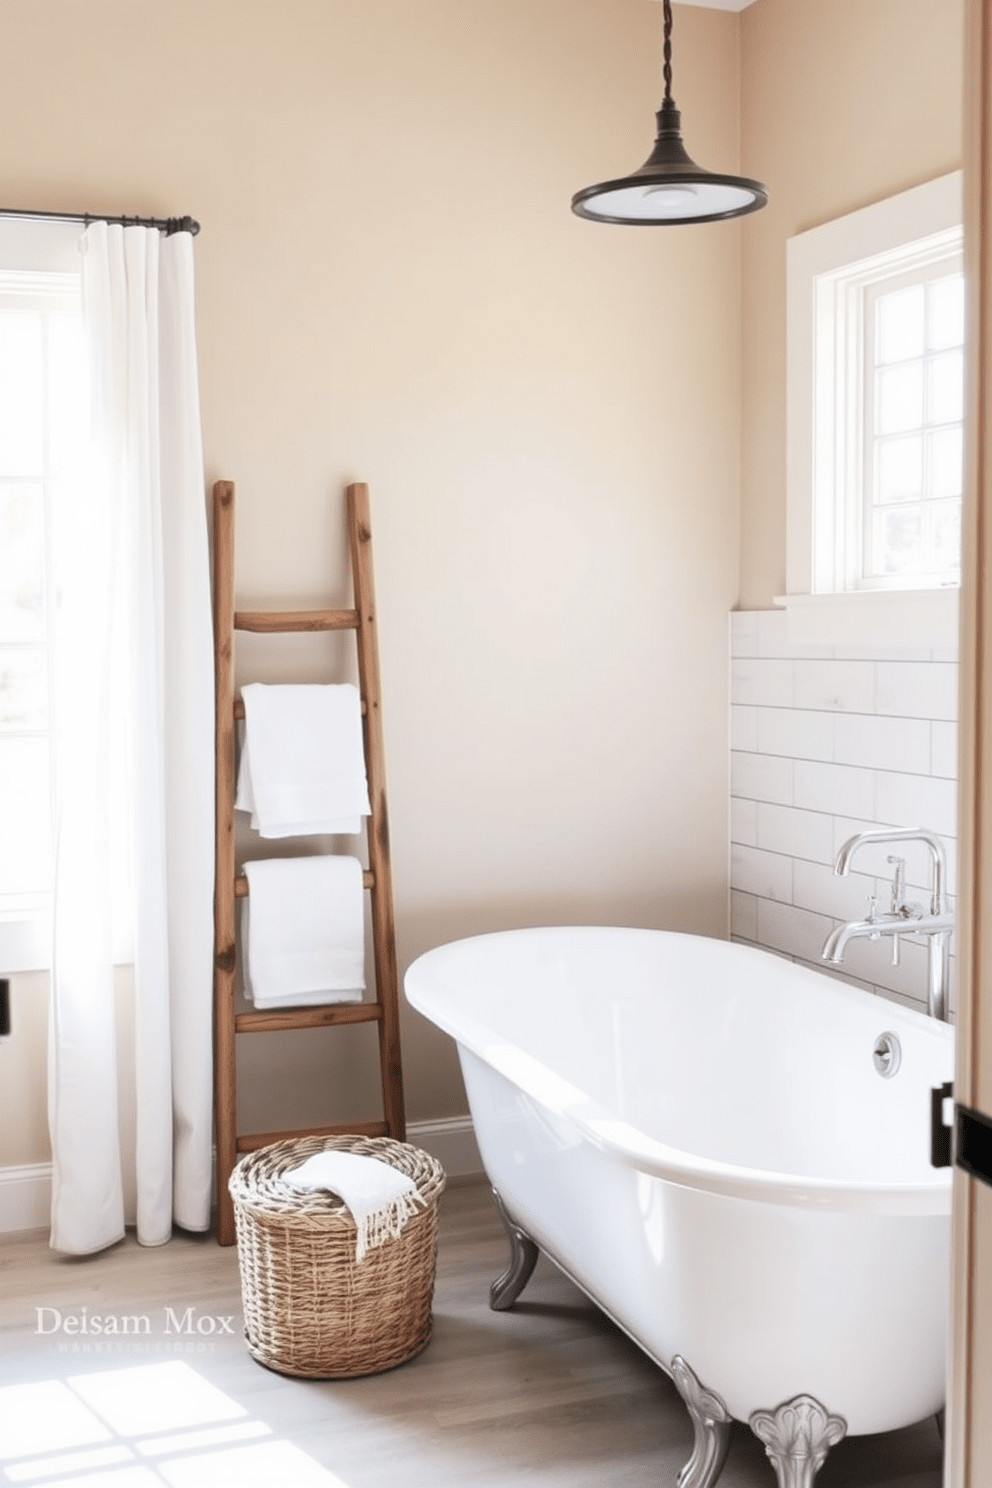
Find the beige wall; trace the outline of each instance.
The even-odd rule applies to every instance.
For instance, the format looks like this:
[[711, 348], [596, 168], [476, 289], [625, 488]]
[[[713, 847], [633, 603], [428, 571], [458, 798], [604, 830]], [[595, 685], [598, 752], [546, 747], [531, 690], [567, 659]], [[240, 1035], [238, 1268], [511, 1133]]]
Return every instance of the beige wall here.
[[[166, 7], [126, 0], [0, 0], [0, 201], [19, 206], [196, 215], [200, 368], [208, 479], [236, 480], [239, 601], [345, 602], [342, 488], [352, 478], [371, 483], [400, 963], [450, 937], [500, 926], [561, 920], [633, 923], [724, 933], [726, 911], [726, 613], [737, 594], [740, 376], [739, 225], [644, 233], [582, 222], [567, 210], [574, 189], [639, 164], [648, 153], [660, 90], [660, 7], [646, 0], [173, 0]], [[676, 13], [676, 89], [693, 155], [713, 169], [738, 165], [738, 16], [682, 7]], [[246, 1101], [246, 1120], [270, 1126], [321, 1117], [317, 1087], [349, 1086], [348, 1063], [309, 1039], [302, 1051], [255, 1041], [253, 1090], [292, 1085], [292, 1111], [261, 1093]], [[43, 1160], [43, 1042], [23, 1017], [0, 1060], [34, 1072], [12, 1103], [0, 1068], [0, 1164]], [[404, 1008], [408, 1108], [413, 1120], [456, 1115], [465, 1103], [449, 1042]], [[272, 679], [295, 674], [289, 652], [277, 648], [263, 665]], [[14, 1002], [43, 997], [43, 978], [17, 984]], [[296, 674], [319, 675], [313, 651]]]
[[758, 0], [741, 14], [742, 156], [745, 171], [770, 187], [769, 207], [746, 221], [742, 239], [743, 413], [740, 608], [765, 608], [785, 590], [785, 245], [789, 236], [960, 167], [962, 147], [963, 0]]

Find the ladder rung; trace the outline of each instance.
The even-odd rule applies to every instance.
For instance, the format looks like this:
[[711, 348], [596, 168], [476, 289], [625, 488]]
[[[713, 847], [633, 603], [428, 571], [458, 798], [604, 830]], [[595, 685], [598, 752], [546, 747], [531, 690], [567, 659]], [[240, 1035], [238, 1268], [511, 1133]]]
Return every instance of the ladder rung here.
[[278, 1141], [294, 1139], [310, 1136], [356, 1135], [370, 1137], [388, 1136], [388, 1127], [384, 1121], [355, 1123], [345, 1126], [334, 1126], [267, 1133], [245, 1134], [237, 1136], [237, 1151], [242, 1153], [254, 1151]]
[[[242, 698], [237, 698], [234, 703], [233, 710], [233, 715], [236, 720], [245, 720], [245, 705]], [[363, 698], [360, 706], [363, 717], [367, 714], [367, 705]]]
[[250, 611], [234, 612], [234, 629], [258, 633], [313, 632], [336, 630], [359, 629], [359, 612], [355, 609], [327, 609], [308, 611]]
[[382, 1006], [377, 1003], [352, 1003], [344, 1004], [319, 1005], [278, 1009], [263, 1009], [235, 1015], [235, 1033], [250, 1033], [345, 1025], [382, 1021]]
[[[235, 880], [235, 897], [240, 899], [249, 897], [249, 886], [247, 876], [239, 875]], [[365, 868], [362, 875], [364, 888], [370, 889], [374, 887], [375, 881], [374, 873]]]

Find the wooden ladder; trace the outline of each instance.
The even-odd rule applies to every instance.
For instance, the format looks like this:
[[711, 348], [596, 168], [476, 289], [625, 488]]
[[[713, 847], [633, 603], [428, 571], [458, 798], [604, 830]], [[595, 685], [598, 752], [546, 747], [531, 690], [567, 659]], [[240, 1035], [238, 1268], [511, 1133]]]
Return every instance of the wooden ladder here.
[[[227, 1183], [239, 1154], [288, 1137], [350, 1133], [406, 1140], [398, 1009], [398, 981], [390, 862], [368, 490], [364, 483], [347, 486], [347, 515], [354, 593], [354, 609], [289, 612], [247, 612], [234, 609], [234, 483], [220, 480], [213, 488], [214, 546], [213, 568], [216, 672], [216, 809], [214, 1039], [217, 1238], [221, 1246], [235, 1241], [234, 1213]], [[235, 1001], [237, 963], [236, 900], [248, 896], [248, 880], [236, 872], [234, 821], [236, 720], [244, 718], [244, 704], [235, 694], [234, 634], [237, 630], [261, 633], [355, 630], [371, 816], [367, 820], [367, 867], [362, 878], [370, 894], [376, 995], [374, 1001], [236, 1013]], [[383, 1120], [293, 1131], [239, 1134], [237, 1126], [236, 1035], [343, 1025], [374, 1021], [378, 1024]]]

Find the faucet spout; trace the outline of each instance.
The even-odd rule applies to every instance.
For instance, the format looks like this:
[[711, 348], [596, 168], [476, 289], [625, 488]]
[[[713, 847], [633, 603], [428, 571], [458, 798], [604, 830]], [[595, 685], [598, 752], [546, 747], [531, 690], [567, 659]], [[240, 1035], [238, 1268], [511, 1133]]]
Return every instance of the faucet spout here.
[[839, 965], [843, 960], [845, 951], [850, 941], [859, 938], [878, 938], [884, 931], [884, 927], [876, 921], [846, 922], [838, 926], [826, 937], [821, 953], [821, 959]]
[[938, 916], [926, 916], [914, 919], [898, 915], [888, 915], [872, 920], [844, 923], [834, 929], [826, 938], [821, 954], [821, 959], [836, 964], [842, 962], [846, 948], [851, 940], [862, 938], [874, 939], [906, 935], [923, 935], [929, 937], [948, 935], [954, 928], [954, 917], [948, 914]]

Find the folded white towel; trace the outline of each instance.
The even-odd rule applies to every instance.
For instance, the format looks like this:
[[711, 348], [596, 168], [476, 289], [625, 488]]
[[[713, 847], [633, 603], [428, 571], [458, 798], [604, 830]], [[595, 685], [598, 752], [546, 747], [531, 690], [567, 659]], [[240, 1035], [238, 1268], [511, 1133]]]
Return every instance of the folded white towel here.
[[295, 1187], [330, 1190], [345, 1202], [356, 1223], [356, 1261], [361, 1261], [369, 1249], [379, 1247], [387, 1238], [400, 1236], [406, 1223], [424, 1203], [412, 1179], [390, 1165], [370, 1156], [327, 1149], [310, 1157], [298, 1167], [283, 1171], [282, 1178]]
[[370, 813], [363, 743], [360, 694], [353, 684], [309, 685], [271, 685], [255, 683], [244, 686], [245, 725], [235, 809], [250, 811], [252, 825], [263, 837], [274, 838], [319, 833], [359, 833], [361, 817]]
[[273, 859], [245, 863], [244, 869], [249, 885], [249, 896], [243, 901], [242, 918], [246, 990], [257, 1008], [360, 1001], [365, 984], [365, 926], [362, 866], [357, 858], [333, 855], [299, 858]]

